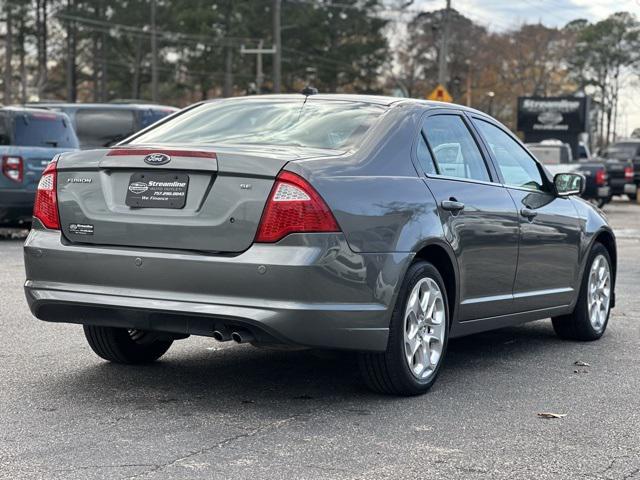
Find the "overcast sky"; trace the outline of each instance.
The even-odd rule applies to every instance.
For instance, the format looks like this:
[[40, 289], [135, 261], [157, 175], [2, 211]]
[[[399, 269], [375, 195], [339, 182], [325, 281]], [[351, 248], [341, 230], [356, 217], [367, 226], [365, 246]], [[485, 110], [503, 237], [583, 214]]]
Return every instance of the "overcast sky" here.
[[[452, 6], [463, 14], [492, 30], [498, 31], [513, 28], [523, 23], [535, 23], [540, 22], [549, 26], [563, 26], [570, 21], [579, 18], [585, 18], [591, 21], [598, 21], [617, 11], [629, 11], [640, 17], [640, 0], [494, 0], [452, 0]], [[620, 114], [618, 121], [619, 130], [623, 135], [627, 135], [635, 128], [640, 128], [640, 79], [637, 75], [627, 77], [627, 85], [621, 97]], [[444, 8], [446, 0], [416, 0], [415, 4], [421, 8], [432, 9]]]

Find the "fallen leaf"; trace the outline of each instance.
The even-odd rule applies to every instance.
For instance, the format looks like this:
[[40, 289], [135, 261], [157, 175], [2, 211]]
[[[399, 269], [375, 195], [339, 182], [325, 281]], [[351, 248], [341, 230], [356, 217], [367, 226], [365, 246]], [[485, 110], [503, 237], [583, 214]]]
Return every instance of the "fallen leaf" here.
[[588, 363], [581, 361], [575, 361], [574, 364], [576, 366], [586, 367], [590, 367], [591, 365]]
[[543, 412], [536, 414], [540, 417], [543, 418], [552, 419], [556, 419], [563, 418], [567, 416], [567, 414], [560, 414], [548, 412]]

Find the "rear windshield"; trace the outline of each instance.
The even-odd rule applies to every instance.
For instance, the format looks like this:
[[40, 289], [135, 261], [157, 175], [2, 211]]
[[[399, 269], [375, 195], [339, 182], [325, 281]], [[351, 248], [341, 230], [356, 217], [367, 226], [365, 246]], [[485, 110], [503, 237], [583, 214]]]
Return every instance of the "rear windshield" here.
[[282, 146], [297, 146], [329, 149], [348, 150], [356, 146], [367, 131], [379, 116], [386, 111], [384, 107], [363, 103], [339, 101], [305, 101], [301, 99], [294, 101], [258, 100], [242, 101], [224, 101], [205, 104], [188, 111], [133, 140], [131, 144], [256, 144]]
[[80, 143], [83, 148], [93, 148], [109, 146], [129, 136], [137, 131], [135, 127], [135, 115], [132, 109], [107, 109], [90, 108], [88, 109], [79, 109], [75, 116], [76, 128]]
[[640, 144], [636, 143], [618, 143], [609, 146], [604, 152], [603, 156], [606, 158], [619, 159], [624, 159], [622, 160], [630, 159], [640, 154]]
[[13, 144], [19, 146], [43, 147], [56, 148], [78, 148], [78, 141], [69, 120], [61, 115], [48, 112], [40, 113], [20, 113], [13, 116]]

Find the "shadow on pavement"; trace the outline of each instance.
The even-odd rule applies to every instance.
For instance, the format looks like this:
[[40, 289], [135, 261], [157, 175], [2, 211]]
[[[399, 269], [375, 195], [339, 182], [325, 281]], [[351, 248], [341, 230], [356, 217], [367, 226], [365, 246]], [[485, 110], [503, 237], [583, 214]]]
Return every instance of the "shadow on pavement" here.
[[[358, 374], [357, 356], [353, 353], [313, 351], [270, 351], [244, 346], [230, 348], [170, 353], [161, 361], [148, 366], [123, 366], [103, 362], [79, 370], [73, 375], [51, 377], [51, 386], [59, 396], [68, 396], [68, 402], [93, 402], [106, 406], [125, 406], [140, 410], [152, 410], [169, 405], [187, 406], [193, 412], [230, 410], [237, 414], [238, 405], [282, 412], [283, 404], [322, 400], [322, 405], [337, 405], [351, 402], [363, 397], [381, 402], [394, 401], [398, 399], [370, 393], [364, 386]], [[558, 351], [566, 349], [569, 344], [556, 339], [549, 321], [545, 321], [471, 336], [451, 341], [445, 367], [431, 394], [450, 395], [452, 391], [467, 388], [474, 379], [489, 378], [491, 373], [511, 374], [523, 365], [553, 359]], [[211, 347], [220, 346], [212, 340]]]

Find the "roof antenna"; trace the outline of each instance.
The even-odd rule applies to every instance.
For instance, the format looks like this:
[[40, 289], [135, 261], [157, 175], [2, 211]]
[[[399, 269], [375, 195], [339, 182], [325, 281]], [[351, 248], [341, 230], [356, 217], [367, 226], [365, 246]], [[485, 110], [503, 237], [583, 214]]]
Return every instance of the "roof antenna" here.
[[309, 85], [306, 85], [301, 92], [303, 95], [308, 96], [318, 94], [318, 89]]

